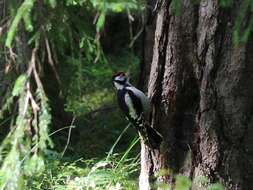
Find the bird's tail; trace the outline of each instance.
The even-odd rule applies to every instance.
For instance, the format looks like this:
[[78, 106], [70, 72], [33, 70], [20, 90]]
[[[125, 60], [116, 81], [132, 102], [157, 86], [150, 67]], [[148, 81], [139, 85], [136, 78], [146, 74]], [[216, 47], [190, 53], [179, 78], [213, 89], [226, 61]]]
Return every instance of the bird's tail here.
[[160, 146], [163, 140], [163, 138], [161, 134], [156, 130], [149, 125], [148, 123], [144, 123], [142, 126], [138, 125], [137, 129], [139, 132], [145, 143], [146, 144], [152, 148], [155, 149], [159, 149]]

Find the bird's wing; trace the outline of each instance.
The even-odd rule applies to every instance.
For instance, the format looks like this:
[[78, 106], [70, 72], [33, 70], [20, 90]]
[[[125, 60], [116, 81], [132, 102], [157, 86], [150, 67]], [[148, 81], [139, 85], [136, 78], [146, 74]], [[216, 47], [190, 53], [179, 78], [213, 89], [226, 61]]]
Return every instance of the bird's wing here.
[[134, 106], [132, 99], [129, 94], [130, 93], [126, 92], [124, 98], [125, 98], [125, 102], [129, 110], [129, 115], [132, 119], [136, 120], [134, 119], [138, 119], [138, 114], [137, 114], [135, 109]]
[[136, 88], [132, 86], [128, 87], [126, 87], [126, 89], [132, 91], [141, 101], [142, 107], [144, 112], [147, 113], [149, 112], [150, 108], [150, 102], [148, 98], [143, 92]]

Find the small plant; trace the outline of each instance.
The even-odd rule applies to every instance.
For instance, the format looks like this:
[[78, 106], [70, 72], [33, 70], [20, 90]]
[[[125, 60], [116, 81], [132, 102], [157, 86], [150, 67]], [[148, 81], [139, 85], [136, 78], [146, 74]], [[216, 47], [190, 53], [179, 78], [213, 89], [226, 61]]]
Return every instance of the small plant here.
[[31, 190], [48, 189], [61, 190], [65, 189], [70, 190], [80, 190], [84, 189], [95, 190], [105, 189], [118, 190], [122, 189], [127, 190], [131, 190], [138, 189], [137, 180], [138, 182], [139, 160], [139, 155], [131, 158], [129, 155], [134, 146], [139, 142], [139, 138], [135, 138], [130, 144], [124, 153], [121, 154], [117, 153], [113, 153], [116, 146], [125, 132], [126, 132], [129, 126], [127, 126], [122, 132], [119, 136], [115, 143], [110, 150], [105, 158], [101, 159], [90, 159], [86, 160], [82, 159], [73, 160], [75, 158], [67, 157], [62, 158], [61, 154], [54, 151], [46, 150], [45, 161], [45, 168], [44, 172], [38, 175], [31, 177], [26, 181], [26, 185], [27, 189]]

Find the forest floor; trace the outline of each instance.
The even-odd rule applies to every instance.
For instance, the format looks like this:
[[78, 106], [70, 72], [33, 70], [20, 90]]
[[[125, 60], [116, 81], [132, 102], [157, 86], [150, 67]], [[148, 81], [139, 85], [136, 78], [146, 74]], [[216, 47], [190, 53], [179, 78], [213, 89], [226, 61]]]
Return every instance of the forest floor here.
[[90, 189], [127, 189], [131, 190], [138, 189], [138, 180], [140, 155], [139, 154], [140, 150], [139, 141], [136, 132], [127, 122], [119, 111], [116, 104], [111, 103], [110, 106], [101, 106], [101, 108], [82, 117], [76, 118], [72, 124], [72, 128], [67, 127], [60, 127], [62, 123], [58, 122], [59, 128], [51, 137], [54, 143], [54, 150], [47, 150], [46, 159], [46, 167], [43, 173], [28, 181], [29, 189], [48, 189], [61, 190], [65, 189], [69, 190]]

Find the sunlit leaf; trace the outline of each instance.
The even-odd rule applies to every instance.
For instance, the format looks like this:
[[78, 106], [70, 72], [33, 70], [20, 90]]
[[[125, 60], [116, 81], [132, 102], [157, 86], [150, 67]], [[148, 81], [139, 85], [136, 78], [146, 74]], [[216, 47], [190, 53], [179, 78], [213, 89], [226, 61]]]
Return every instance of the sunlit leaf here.
[[174, 189], [179, 190], [189, 190], [191, 186], [192, 183], [189, 178], [188, 178], [184, 176], [179, 175], [177, 176], [176, 177], [176, 188]]
[[[5, 45], [10, 48], [12, 44], [12, 42], [15, 36], [16, 32], [18, 28], [18, 25], [23, 17], [29, 12], [30, 12], [33, 7], [35, 0], [25, 0], [19, 8], [15, 17], [12, 22], [9, 30], [8, 31], [7, 37], [6, 40]], [[32, 28], [29, 26], [28, 26], [28, 28]], [[31, 24], [27, 24], [29, 25]]]
[[54, 8], [57, 6], [57, 1], [55, 0], [48, 0], [51, 7]]
[[13, 96], [18, 96], [23, 89], [24, 89], [26, 80], [27, 80], [27, 76], [25, 75], [20, 75], [17, 79], [14, 86], [12, 93]]
[[219, 183], [214, 183], [216, 184], [212, 184], [206, 189], [209, 190], [224, 190], [224, 187]]
[[100, 32], [101, 28], [103, 28], [105, 21], [105, 12], [102, 12], [99, 16], [98, 20], [96, 24], [96, 28], [98, 32], [99, 30]]

